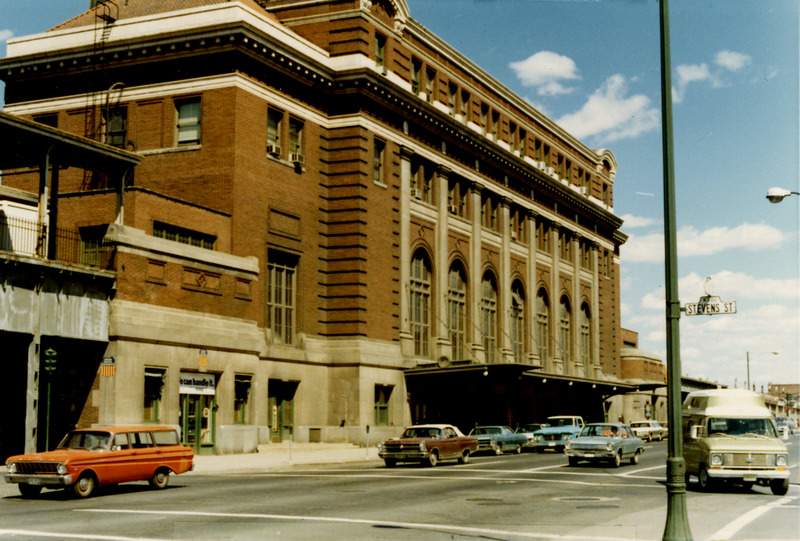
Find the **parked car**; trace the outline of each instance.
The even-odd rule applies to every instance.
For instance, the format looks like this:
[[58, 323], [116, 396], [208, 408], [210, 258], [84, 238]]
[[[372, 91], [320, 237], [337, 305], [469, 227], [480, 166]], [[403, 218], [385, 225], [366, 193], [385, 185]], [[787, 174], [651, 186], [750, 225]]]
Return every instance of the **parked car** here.
[[795, 433], [797, 429], [793, 421], [789, 417], [783, 416], [775, 417], [775, 424], [778, 430], [784, 432], [787, 436]]
[[9, 457], [6, 462], [7, 472], [4, 476], [7, 483], [17, 483], [21, 494], [25, 497], [31, 497], [39, 494], [43, 488], [65, 488], [82, 498], [89, 497], [98, 486], [135, 481], [147, 480], [152, 487], [159, 489], [167, 488], [170, 473], [180, 474], [193, 469], [193, 453], [190, 448], [181, 444], [176, 429], [166, 426], [122, 426], [102, 428], [77, 429], [68, 433], [55, 450]]
[[640, 456], [644, 451], [644, 444], [643, 440], [635, 436], [630, 426], [619, 423], [592, 423], [585, 426], [577, 436], [566, 443], [565, 452], [568, 458], [568, 465], [573, 466], [582, 460], [593, 462], [608, 461], [615, 467], [619, 467], [623, 460], [629, 459], [632, 464], [637, 464]]
[[512, 431], [510, 427], [504, 426], [478, 426], [471, 430], [469, 435], [479, 439], [478, 451], [487, 451], [498, 455], [505, 451], [509, 450], [516, 453], [520, 453], [523, 446], [528, 443], [528, 436], [524, 434], [519, 434]]
[[465, 436], [456, 426], [443, 424], [426, 424], [407, 427], [401, 437], [384, 441], [378, 446], [379, 457], [383, 459], [387, 467], [393, 467], [399, 462], [418, 462], [432, 467], [442, 460], [456, 460], [460, 463], [467, 463], [471, 455], [478, 450], [478, 441], [475, 437]]
[[585, 424], [581, 416], [553, 416], [546, 419], [547, 426], [534, 432], [534, 440], [532, 446], [536, 451], [541, 453], [548, 449], [559, 451], [563, 450], [566, 442], [578, 434]]
[[668, 430], [655, 420], [646, 420], [642, 421], [631, 422], [629, 426], [630, 426], [636, 436], [645, 441], [649, 442], [654, 440], [661, 441], [668, 436]]
[[526, 435], [527, 441], [523, 446], [523, 448], [533, 448], [534, 440], [534, 435], [535, 431], [547, 426], [546, 424], [536, 423], [532, 423], [518, 426], [515, 431], [516, 433]]

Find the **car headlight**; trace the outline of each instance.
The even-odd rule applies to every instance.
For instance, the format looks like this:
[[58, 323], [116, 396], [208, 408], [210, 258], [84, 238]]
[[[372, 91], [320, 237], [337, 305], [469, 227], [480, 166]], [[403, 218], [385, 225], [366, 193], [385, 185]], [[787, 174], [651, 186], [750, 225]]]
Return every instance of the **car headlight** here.
[[538, 443], [539, 442], [541, 441], [541, 436], [534, 436], [533, 441]]
[[382, 452], [384, 448], [384, 444], [383, 443], [379, 443], [378, 446], [378, 451], [381, 452]]
[[426, 447], [425, 442], [420, 442], [419, 447], [420, 451], [426, 451]]
[[16, 463], [15, 463], [12, 462], [7, 464], [7, 472], [10, 473], [14, 473], [18, 470], [17, 469]]
[[67, 474], [68, 470], [67, 466], [63, 463], [59, 463], [57, 467], [57, 472], [59, 475], [63, 475]]
[[612, 442], [608, 442], [606, 445], [606, 450], [608, 451], [612, 451], [614, 447], [614, 445]]
[[712, 454], [710, 457], [710, 462], [712, 466], [722, 466], [723, 462], [723, 458], [721, 454]]
[[785, 455], [778, 455], [776, 459], [776, 465], [779, 467], [787, 467], [788, 465], [788, 457]]
[[572, 442], [568, 441], [567, 441], [565, 445], [566, 450], [567, 449], [571, 449], [572, 447]]
[[564, 438], [565, 441], [569, 441], [571, 439], [571, 435], [565, 435]]

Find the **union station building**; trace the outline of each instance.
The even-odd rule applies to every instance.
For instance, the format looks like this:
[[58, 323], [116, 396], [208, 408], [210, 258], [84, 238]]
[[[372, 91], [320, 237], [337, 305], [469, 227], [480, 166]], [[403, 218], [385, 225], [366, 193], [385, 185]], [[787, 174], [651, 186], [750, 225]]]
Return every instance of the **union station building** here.
[[5, 110], [0, 117], [0, 223], [3, 245], [0, 254], [0, 335], [11, 415], [0, 421], [7, 451], [35, 450], [76, 425], [156, 423], [180, 426], [183, 439], [201, 453], [247, 452], [280, 440], [362, 442], [397, 435], [403, 426], [417, 422], [449, 422], [466, 432], [476, 424], [521, 425], [559, 414], [578, 414], [591, 421], [635, 415], [615, 397], [664, 386], [659, 368], [651, 378], [626, 378], [621, 354], [619, 248], [627, 240], [613, 206], [616, 161], [610, 150], [589, 148], [412, 18], [405, 0], [87, 0], [87, 12], [39, 34], [11, 39], [0, 63], [0, 77], [5, 83]]

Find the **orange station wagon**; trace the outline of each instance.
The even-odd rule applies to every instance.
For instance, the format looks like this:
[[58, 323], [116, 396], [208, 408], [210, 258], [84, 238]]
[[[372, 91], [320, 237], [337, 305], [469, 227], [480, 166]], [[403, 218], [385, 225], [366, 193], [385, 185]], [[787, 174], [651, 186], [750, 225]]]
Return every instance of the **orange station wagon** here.
[[39, 494], [43, 488], [64, 488], [83, 498], [89, 497], [98, 486], [127, 482], [148, 480], [152, 487], [160, 489], [167, 488], [170, 473], [180, 474], [193, 469], [193, 453], [190, 448], [181, 444], [178, 433], [174, 428], [166, 426], [119, 426], [97, 428], [77, 429], [69, 432], [55, 450], [9, 457], [6, 462], [7, 472], [4, 477], [6, 482], [18, 484], [20, 492], [24, 497], [31, 497]]

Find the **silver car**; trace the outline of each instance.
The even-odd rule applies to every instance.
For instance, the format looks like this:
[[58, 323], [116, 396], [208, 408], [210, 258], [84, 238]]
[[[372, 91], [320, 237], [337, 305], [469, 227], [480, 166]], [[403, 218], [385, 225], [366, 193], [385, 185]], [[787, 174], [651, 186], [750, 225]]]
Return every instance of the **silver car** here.
[[619, 467], [623, 460], [630, 460], [631, 464], [637, 464], [640, 456], [644, 451], [644, 441], [634, 435], [633, 431], [628, 425], [619, 423], [593, 423], [585, 426], [577, 436], [566, 443], [565, 452], [568, 458], [569, 465], [573, 466], [583, 460], [593, 462], [608, 461], [615, 467]]

